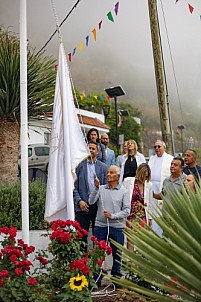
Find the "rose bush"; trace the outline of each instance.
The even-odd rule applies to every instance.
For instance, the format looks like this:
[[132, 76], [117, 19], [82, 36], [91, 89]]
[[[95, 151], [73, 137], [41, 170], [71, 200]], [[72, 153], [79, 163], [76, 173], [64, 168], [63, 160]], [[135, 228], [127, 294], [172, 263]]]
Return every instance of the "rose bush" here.
[[104, 241], [98, 242], [96, 238], [92, 235], [93, 248], [85, 254], [85, 245], [80, 239], [88, 233], [81, 228], [78, 222], [69, 220], [66, 221], [59, 220], [51, 222], [47, 235], [51, 241], [48, 247], [50, 259], [47, 259], [47, 251], [43, 251], [35, 253], [34, 261], [38, 261], [39, 266], [31, 270], [32, 263], [28, 258], [35, 250], [34, 246], [29, 246], [20, 239], [16, 241], [17, 229], [11, 227], [10, 229], [6, 227], [0, 229], [0, 233], [4, 238], [2, 242], [2, 248], [0, 254], [0, 301], [10, 302], [11, 301], [67, 301], [92, 301], [89, 288], [96, 287], [93, 277], [94, 273], [99, 273], [100, 269], [105, 258], [105, 254], [111, 254], [111, 249]]

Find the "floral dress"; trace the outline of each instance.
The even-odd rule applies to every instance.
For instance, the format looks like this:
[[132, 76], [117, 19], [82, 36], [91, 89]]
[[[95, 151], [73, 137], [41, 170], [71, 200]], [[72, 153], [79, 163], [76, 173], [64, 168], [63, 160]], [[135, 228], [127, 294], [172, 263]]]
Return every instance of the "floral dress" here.
[[[144, 205], [144, 191], [143, 194], [141, 193], [137, 183], [137, 180], [135, 180], [134, 185], [133, 193], [131, 203], [131, 209], [130, 214], [127, 218], [128, 221], [131, 222], [138, 219], [138, 218], [142, 219], [147, 224], [145, 211], [143, 207]], [[127, 226], [130, 228], [132, 228], [130, 224], [127, 221]], [[143, 222], [141, 222], [140, 225], [143, 225]]]

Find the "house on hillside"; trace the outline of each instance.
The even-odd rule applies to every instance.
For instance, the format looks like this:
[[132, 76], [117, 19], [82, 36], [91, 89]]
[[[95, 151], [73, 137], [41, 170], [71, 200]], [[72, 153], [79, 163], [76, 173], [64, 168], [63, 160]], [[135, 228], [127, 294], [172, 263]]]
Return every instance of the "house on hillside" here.
[[[37, 119], [29, 119], [28, 132], [28, 144], [45, 144], [49, 145], [50, 143], [50, 136], [52, 121], [52, 117], [53, 113], [52, 112], [47, 114], [45, 118]], [[102, 114], [95, 113], [93, 112], [80, 109], [81, 110], [77, 109], [76, 110], [80, 125], [84, 135], [92, 128], [96, 128], [99, 132], [100, 135], [104, 133], [108, 133], [110, 129], [105, 123], [105, 116]]]

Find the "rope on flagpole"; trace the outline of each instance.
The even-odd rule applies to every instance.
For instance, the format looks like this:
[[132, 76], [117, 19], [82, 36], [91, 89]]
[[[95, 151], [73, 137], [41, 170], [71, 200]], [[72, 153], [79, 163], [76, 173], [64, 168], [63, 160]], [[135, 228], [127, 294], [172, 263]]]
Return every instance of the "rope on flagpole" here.
[[60, 40], [62, 40], [60, 28], [58, 20], [58, 18], [57, 14], [54, 0], [51, 0], [52, 7], [56, 23], [56, 31], [58, 31], [58, 35]]

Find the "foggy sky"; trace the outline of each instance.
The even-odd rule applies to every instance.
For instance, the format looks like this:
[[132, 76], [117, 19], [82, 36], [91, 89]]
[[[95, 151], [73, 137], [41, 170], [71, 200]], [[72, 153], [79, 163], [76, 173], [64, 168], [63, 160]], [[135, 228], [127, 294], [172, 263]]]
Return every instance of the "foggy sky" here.
[[[103, 93], [105, 88], [121, 84], [127, 95], [118, 100], [128, 101], [143, 108], [144, 104], [150, 103], [157, 108], [157, 100], [149, 18], [147, 0], [119, 0], [119, 16], [114, 15], [115, 23], [110, 22], [106, 16], [109, 11], [113, 11], [117, 0], [82, 0], [61, 28], [64, 46], [67, 54], [77, 48], [76, 53], [69, 65], [75, 87], [81, 92], [94, 94]], [[196, 0], [180, 0], [175, 5], [175, 0], [158, 0], [158, 10], [168, 85], [169, 99], [172, 108], [179, 105], [173, 73], [161, 6], [162, 1], [165, 15], [168, 33], [180, 97], [184, 110], [191, 110], [186, 106], [190, 103], [191, 107], [199, 105], [201, 90], [201, 22], [199, 16], [201, 12], [201, 4]], [[27, 0], [28, 10], [27, 14], [28, 22], [28, 38], [31, 46], [39, 50], [49, 38], [55, 29], [55, 21], [50, 0]], [[19, 32], [19, 18], [20, 0], [0, 0], [0, 22], [4, 27], [13, 26], [13, 31]], [[60, 23], [76, 2], [76, 0], [55, 0], [59, 22]], [[57, 58], [59, 43], [58, 35], [55, 36], [46, 48], [46, 54]], [[191, 16], [188, 8], [188, 2], [196, 9]], [[95, 27], [97, 31], [97, 42], [94, 41], [92, 31]], [[89, 34], [89, 47], [85, 47], [85, 38]], [[82, 53], [78, 53], [79, 42], [83, 42]], [[98, 23], [103, 19], [102, 30], [98, 31]]]

